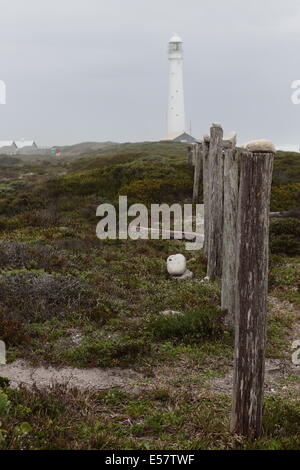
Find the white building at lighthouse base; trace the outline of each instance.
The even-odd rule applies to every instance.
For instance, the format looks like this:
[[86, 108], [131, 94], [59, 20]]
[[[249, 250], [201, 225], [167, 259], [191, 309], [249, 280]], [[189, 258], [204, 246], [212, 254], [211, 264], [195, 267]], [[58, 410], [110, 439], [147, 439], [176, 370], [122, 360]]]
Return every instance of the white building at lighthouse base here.
[[182, 133], [180, 132], [178, 133], [174, 133], [170, 134], [160, 140], [163, 142], [166, 141], [178, 142], [185, 143], [192, 143], [196, 142], [196, 139], [187, 133], [185, 132]]

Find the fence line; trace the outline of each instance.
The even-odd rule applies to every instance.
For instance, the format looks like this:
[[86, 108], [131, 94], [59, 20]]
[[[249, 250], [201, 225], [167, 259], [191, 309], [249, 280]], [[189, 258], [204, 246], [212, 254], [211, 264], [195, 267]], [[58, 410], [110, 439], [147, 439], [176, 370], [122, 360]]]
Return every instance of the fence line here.
[[226, 322], [235, 328], [235, 350], [233, 396], [231, 420], [231, 428], [234, 432], [253, 438], [260, 437], [262, 428], [262, 412], [264, 381], [265, 341], [268, 268], [269, 209], [273, 162], [275, 149], [271, 142], [265, 141], [256, 141], [247, 145], [246, 150], [237, 150], [236, 145], [236, 134], [223, 141], [223, 129], [219, 124], [213, 124], [210, 130], [210, 136], [204, 136], [203, 142], [193, 145], [193, 156], [188, 160], [195, 165], [193, 196], [193, 201], [197, 200], [200, 176], [199, 165], [200, 159], [199, 153], [202, 152], [203, 172], [204, 231], [204, 251], [207, 257], [207, 278], [220, 280], [222, 288], [221, 296], [223, 309], [227, 310]]

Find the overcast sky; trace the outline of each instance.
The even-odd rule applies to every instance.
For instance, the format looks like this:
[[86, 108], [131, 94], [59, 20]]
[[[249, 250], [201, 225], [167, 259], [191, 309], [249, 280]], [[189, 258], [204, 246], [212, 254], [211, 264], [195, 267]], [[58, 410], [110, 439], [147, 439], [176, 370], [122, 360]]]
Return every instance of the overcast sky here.
[[83, 141], [121, 141], [158, 140], [166, 134], [166, 120], [168, 85], [167, 43], [173, 32], [178, 32], [184, 40], [184, 71], [186, 112], [188, 120], [192, 122], [192, 134], [197, 137], [207, 132], [212, 122], [222, 122], [225, 133], [236, 130], [239, 143], [256, 138], [269, 138], [277, 144], [300, 146], [300, 107], [291, 103], [291, 82], [300, 78], [300, 0], [165, 0], [0, 0], [0, 79], [7, 83], [7, 105], [0, 105], [0, 140], [25, 138], [34, 140], [41, 145], [68, 144]]

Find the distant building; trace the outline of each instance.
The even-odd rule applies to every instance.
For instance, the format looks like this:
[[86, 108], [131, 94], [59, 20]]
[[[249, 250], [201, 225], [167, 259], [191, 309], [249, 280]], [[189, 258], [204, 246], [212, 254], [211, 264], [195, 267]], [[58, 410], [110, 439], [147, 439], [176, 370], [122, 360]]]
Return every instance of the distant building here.
[[163, 142], [164, 141], [188, 143], [192, 143], [196, 142], [196, 139], [187, 133], [185, 132], [181, 133], [173, 133], [160, 140]]
[[17, 146], [15, 142], [13, 141], [0, 141], [0, 154], [13, 155], [15, 155], [17, 152]]
[[32, 154], [37, 153], [38, 149], [38, 148], [37, 144], [33, 141], [28, 141], [22, 140], [20, 141], [16, 141], [15, 143], [17, 147], [17, 153], [24, 154]]

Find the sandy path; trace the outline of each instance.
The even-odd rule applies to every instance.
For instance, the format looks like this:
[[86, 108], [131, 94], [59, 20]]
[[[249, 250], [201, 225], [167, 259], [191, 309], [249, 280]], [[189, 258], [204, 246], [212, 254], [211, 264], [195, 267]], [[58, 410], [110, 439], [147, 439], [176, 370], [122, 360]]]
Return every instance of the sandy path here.
[[112, 368], [108, 369], [93, 368], [89, 369], [80, 369], [68, 367], [59, 368], [49, 367], [32, 367], [26, 361], [18, 360], [12, 363], [4, 365], [0, 365], [0, 376], [9, 379], [12, 387], [18, 387], [21, 385], [31, 387], [35, 385], [38, 388], [50, 388], [57, 384], [65, 385], [67, 388], [90, 389], [103, 390], [115, 387], [129, 387], [143, 378], [141, 375], [129, 369]]

